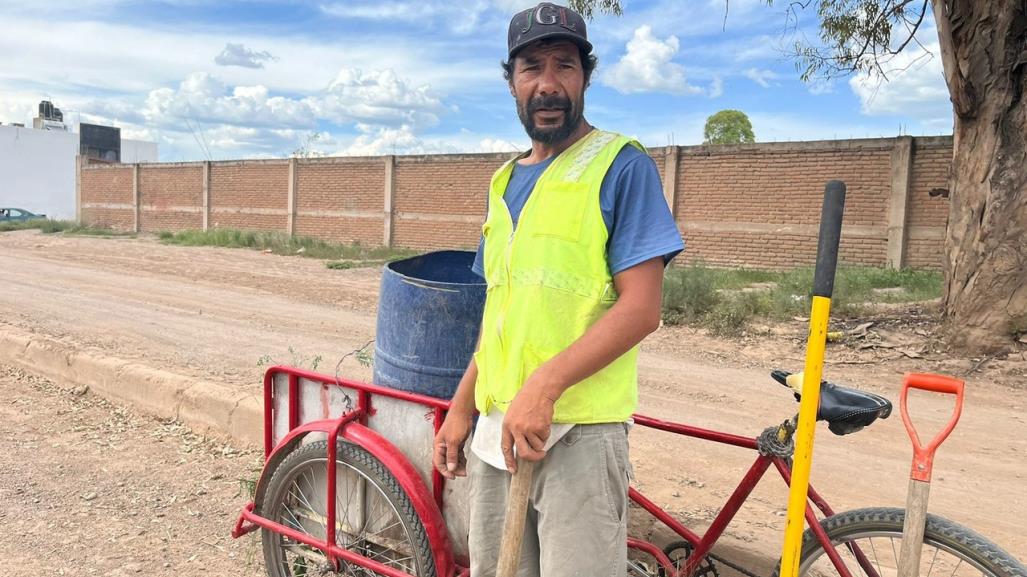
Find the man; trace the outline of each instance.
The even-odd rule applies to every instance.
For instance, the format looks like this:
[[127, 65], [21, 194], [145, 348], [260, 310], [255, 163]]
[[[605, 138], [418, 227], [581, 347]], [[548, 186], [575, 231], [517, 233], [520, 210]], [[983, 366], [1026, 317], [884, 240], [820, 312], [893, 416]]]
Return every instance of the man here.
[[[472, 576], [495, 575], [509, 483], [517, 458], [536, 462], [519, 575], [623, 575], [626, 561], [627, 492], [630, 475], [626, 427], [637, 401], [636, 345], [660, 324], [663, 267], [684, 247], [664, 197], [655, 164], [638, 143], [619, 135], [594, 129], [583, 117], [584, 95], [596, 62], [582, 16], [564, 7], [544, 3], [513, 16], [508, 35], [508, 59], [502, 66], [520, 118], [532, 142], [532, 149], [498, 170], [491, 182], [488, 213], [474, 269], [487, 280], [488, 290], [478, 349], [459, 385], [446, 419], [435, 440], [434, 465], [447, 477], [470, 475], [470, 549]], [[475, 409], [480, 413], [467, 463], [463, 449], [471, 431]]]

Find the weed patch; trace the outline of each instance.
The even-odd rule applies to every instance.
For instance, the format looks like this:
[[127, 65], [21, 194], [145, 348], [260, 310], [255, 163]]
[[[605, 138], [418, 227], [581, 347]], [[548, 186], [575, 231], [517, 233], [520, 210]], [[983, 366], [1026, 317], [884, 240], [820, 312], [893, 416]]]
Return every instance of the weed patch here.
[[39, 229], [48, 221], [44, 219], [33, 219], [35, 220], [19, 221], [8, 221], [0, 222], [0, 232], [5, 232], [21, 230], [35, 229]]
[[[418, 254], [418, 251], [372, 246], [364, 246], [358, 243], [350, 244], [337, 244], [310, 237], [294, 236], [274, 231], [255, 231], [231, 229], [214, 229], [206, 231], [189, 230], [172, 233], [163, 231], [158, 237], [163, 243], [187, 246], [213, 246], [233, 248], [247, 248], [259, 250], [268, 250], [274, 254], [293, 255], [344, 262], [351, 261], [372, 261], [385, 262]], [[353, 268], [358, 264], [348, 265], [330, 263], [327, 267], [335, 269]]]
[[287, 348], [291, 360], [287, 363], [276, 360], [276, 358], [269, 354], [262, 355], [257, 361], [257, 367], [261, 369], [277, 365], [285, 365], [307, 369], [311, 371], [316, 372], [323, 360], [322, 355], [316, 355], [312, 357], [300, 353], [291, 346]]
[[45, 234], [59, 233], [111, 237], [135, 237], [134, 233], [121, 232], [108, 228], [85, 225], [81, 225], [73, 221], [69, 220], [36, 219], [28, 221], [8, 222], [0, 223], [0, 232], [6, 232], [18, 230], [38, 229]]
[[[669, 269], [664, 275], [663, 318], [666, 324], [694, 324], [705, 327], [715, 334], [731, 334], [744, 328], [747, 323], [756, 318], [779, 320], [808, 315], [809, 311], [814, 271], [809, 266], [788, 271], [771, 271], [747, 269], [716, 269], [700, 265]], [[935, 271], [909, 269], [897, 270], [866, 267], [841, 267], [837, 270], [831, 313], [842, 317], [859, 315], [867, 304], [916, 302], [937, 298], [941, 293], [941, 274]]]

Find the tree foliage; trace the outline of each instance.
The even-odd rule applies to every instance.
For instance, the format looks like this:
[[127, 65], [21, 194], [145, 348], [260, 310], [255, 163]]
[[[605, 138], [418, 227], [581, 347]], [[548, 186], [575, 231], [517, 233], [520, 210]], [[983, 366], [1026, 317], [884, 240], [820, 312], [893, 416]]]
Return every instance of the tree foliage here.
[[593, 16], [594, 9], [597, 8], [603, 13], [613, 14], [618, 16], [622, 14], [622, 9], [619, 0], [569, 0], [568, 5], [574, 10], [578, 12], [585, 18], [591, 20]]
[[[911, 43], [918, 43], [915, 35], [928, 12], [928, 0], [807, 0], [803, 2], [791, 2], [788, 9], [789, 19], [797, 25], [800, 12], [815, 3], [819, 22], [821, 45], [814, 45], [804, 41], [795, 42], [793, 55], [804, 82], [819, 77], [831, 78], [857, 72], [876, 72], [885, 80], [890, 72], [889, 61]], [[771, 6], [774, 0], [767, 0]]]
[[742, 111], [730, 109], [726, 109], [715, 113], [707, 118], [704, 129], [704, 144], [750, 144], [755, 142], [755, 137], [749, 117]]
[[[815, 9], [819, 20], [820, 44], [813, 44], [805, 40], [795, 41], [793, 56], [803, 81], [819, 78], [832, 78], [858, 72], [876, 72], [885, 80], [892, 71], [889, 67], [890, 59], [913, 43], [919, 44], [915, 35], [926, 15], [930, 0], [787, 0], [788, 26], [797, 30], [802, 13], [811, 8]], [[569, 0], [569, 6], [581, 13], [586, 19], [592, 19], [595, 8], [603, 13], [622, 15], [621, 0]], [[725, 20], [729, 9], [729, 0], [724, 0]], [[766, 0], [768, 5], [773, 6], [775, 0]]]

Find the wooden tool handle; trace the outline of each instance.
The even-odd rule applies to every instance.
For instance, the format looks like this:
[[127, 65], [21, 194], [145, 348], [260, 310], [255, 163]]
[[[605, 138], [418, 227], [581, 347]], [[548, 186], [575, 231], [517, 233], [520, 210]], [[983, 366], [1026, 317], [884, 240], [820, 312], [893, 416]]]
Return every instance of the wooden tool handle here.
[[930, 489], [930, 483], [910, 478], [903, 531], [903, 536], [898, 567], [898, 577], [919, 577], [919, 569], [926, 522], [928, 500]]
[[519, 563], [521, 546], [523, 539], [526, 516], [535, 462], [518, 459], [516, 472], [513, 476], [508, 494], [503, 533], [497, 569], [496, 577], [515, 577]]

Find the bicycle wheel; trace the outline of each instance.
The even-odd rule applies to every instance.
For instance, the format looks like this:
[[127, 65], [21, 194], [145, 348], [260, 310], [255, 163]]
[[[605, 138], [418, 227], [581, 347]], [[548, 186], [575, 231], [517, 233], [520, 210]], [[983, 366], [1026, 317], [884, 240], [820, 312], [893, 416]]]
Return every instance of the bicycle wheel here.
[[[919, 576], [960, 577], [964, 576], [1027, 577], [1027, 571], [1022, 564], [996, 545], [975, 532], [941, 517], [929, 514], [927, 520]], [[867, 508], [837, 514], [822, 521], [822, 525], [853, 576], [873, 574], [861, 567], [855, 553], [855, 545], [863, 553], [871, 568], [881, 577], [892, 577], [896, 575], [901, 545], [905, 510], [896, 508]], [[808, 528], [804, 534], [799, 572], [800, 576], [818, 576], [837, 575], [837, 571], [826, 554], [824, 548]]]
[[[436, 568], [425, 530], [408, 498], [392, 474], [372, 455], [358, 446], [341, 442], [337, 444], [336, 497], [336, 545], [417, 577], [436, 577]], [[326, 538], [327, 442], [321, 441], [301, 446], [283, 460], [272, 475], [264, 501], [257, 506], [258, 514], [319, 540]], [[261, 531], [266, 568], [270, 577], [305, 577], [332, 573], [323, 552], [266, 529]], [[366, 569], [341, 561], [340, 574], [362, 577], [376, 574]]]

